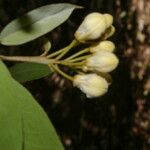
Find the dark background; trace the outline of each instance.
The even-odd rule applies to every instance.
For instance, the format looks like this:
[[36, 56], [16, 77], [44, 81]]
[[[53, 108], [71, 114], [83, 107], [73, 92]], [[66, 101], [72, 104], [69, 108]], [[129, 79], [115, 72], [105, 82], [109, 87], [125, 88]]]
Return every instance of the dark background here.
[[[74, 38], [73, 35], [79, 25], [87, 14], [95, 11], [103, 13], [111, 13], [114, 17], [114, 25], [116, 28], [116, 33], [111, 39], [116, 45], [116, 55], [119, 57], [120, 61], [119, 67], [112, 73], [113, 82], [109, 89], [109, 91], [105, 96], [95, 99], [86, 99], [85, 95], [77, 89], [73, 88], [71, 83], [56, 74], [42, 79], [29, 82], [24, 84], [46, 111], [50, 118], [67, 150], [148, 150], [150, 143], [150, 39], [149, 35], [150, 31], [150, 4], [149, 0], [25, 0], [0, 0], [0, 30], [2, 30], [5, 25], [15, 18], [20, 16], [29, 11], [43, 5], [54, 3], [66, 2], [83, 6], [84, 10], [75, 10], [67, 22], [63, 24], [50, 33], [45, 36], [52, 42], [52, 51], [54, 51], [65, 46]], [[34, 41], [21, 46], [11, 47], [1, 46], [0, 49], [1, 53], [7, 55], [37, 55], [41, 53], [40, 48], [40, 38]], [[5, 62], [10, 67], [15, 63]]]

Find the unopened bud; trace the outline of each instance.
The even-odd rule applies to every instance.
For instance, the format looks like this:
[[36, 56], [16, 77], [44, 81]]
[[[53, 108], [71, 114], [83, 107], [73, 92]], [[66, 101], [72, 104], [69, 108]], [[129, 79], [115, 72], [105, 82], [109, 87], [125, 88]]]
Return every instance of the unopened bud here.
[[110, 25], [111, 27], [112, 21], [110, 20], [112, 20], [110, 16], [107, 15], [109, 14], [102, 15], [104, 14], [99, 13], [95, 13], [97, 12], [89, 14], [87, 17], [86, 16], [82, 23], [79, 27], [75, 33], [75, 36], [78, 41], [83, 42], [90, 40], [94, 40], [100, 38], [101, 36]]
[[87, 58], [85, 66], [83, 68], [84, 71], [90, 71], [105, 72], [105, 73], [113, 71], [118, 65], [119, 61], [118, 59], [113, 53], [105, 51], [99, 51], [95, 53], [91, 56], [92, 57]]
[[98, 75], [104, 78], [105, 78], [108, 83], [109, 86], [112, 82], [113, 81], [111, 75], [108, 73], [97, 72]]
[[73, 82], [74, 86], [79, 88], [83, 93], [85, 93], [88, 98], [93, 98], [101, 96], [107, 92], [108, 90], [108, 84], [106, 80], [102, 77], [97, 75], [98, 74], [85, 74], [83, 75], [75, 75]]
[[113, 42], [109, 41], [101, 41], [95, 44], [90, 47], [90, 50], [93, 54], [93, 52], [104, 51], [113, 52], [115, 48], [115, 46]]
[[45, 51], [49, 51], [51, 49], [51, 45], [50, 41], [46, 38], [45, 37], [41, 40], [43, 40], [42, 50]]
[[112, 25], [113, 21], [113, 19], [112, 15], [108, 14], [104, 14], [104, 16], [106, 20], [107, 28], [111, 26], [109, 25]]
[[105, 40], [112, 36], [115, 32], [115, 27], [111, 25], [108, 29], [107, 27], [107, 29], [103, 35], [102, 35], [101, 39], [104, 40]]

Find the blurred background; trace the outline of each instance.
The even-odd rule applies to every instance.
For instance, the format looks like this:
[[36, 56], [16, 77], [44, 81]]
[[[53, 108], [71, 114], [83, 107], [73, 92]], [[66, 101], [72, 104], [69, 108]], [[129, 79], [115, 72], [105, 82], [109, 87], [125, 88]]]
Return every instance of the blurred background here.
[[[57, 74], [52, 75], [41, 79], [28, 82], [23, 84], [33, 95], [45, 110], [50, 118], [66, 149], [67, 150], [148, 150], [150, 147], [150, 1], [148, 0], [25, 0], [0, 0], [0, 32], [5, 25], [15, 18], [20, 16], [31, 10], [44, 5], [54, 3], [62, 3], [66, 2], [83, 6], [84, 10], [76, 10], [66, 22], [45, 36], [52, 42], [52, 52], [67, 45], [74, 37], [74, 33], [86, 15], [91, 12], [110, 13], [114, 18], [114, 25], [116, 28], [116, 33], [111, 39], [116, 45], [116, 55], [119, 57], [120, 61], [119, 67], [112, 73], [113, 82], [109, 89], [108, 93], [102, 97], [95, 99], [87, 99], [84, 94], [77, 89], [75, 89], [69, 81], [64, 79]], [[7, 55], [39, 55], [41, 52], [41, 43], [40, 38], [34, 41], [21, 46], [12, 47], [0, 46], [0, 53]], [[16, 63], [6, 62], [7, 66], [10, 67]]]

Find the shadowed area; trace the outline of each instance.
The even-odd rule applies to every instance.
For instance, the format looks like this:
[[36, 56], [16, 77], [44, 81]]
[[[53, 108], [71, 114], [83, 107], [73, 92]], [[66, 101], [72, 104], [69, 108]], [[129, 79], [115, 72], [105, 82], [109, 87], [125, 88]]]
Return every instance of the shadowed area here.
[[[34, 96], [46, 111], [53, 123], [66, 149], [67, 150], [148, 150], [150, 145], [150, 93], [150, 69], [149, 65], [150, 61], [150, 46], [149, 29], [150, 23], [149, 15], [150, 5], [147, 0], [129, 0], [125, 1], [119, 0], [87, 0], [69, 0], [26, 0], [0, 0], [0, 31], [9, 22], [18, 16], [20, 16], [33, 9], [47, 4], [63, 2], [67, 2], [83, 6], [84, 10], [76, 10], [66, 22], [45, 36], [51, 41], [52, 45], [51, 51], [55, 51], [67, 45], [74, 37], [74, 33], [86, 15], [91, 12], [110, 13], [114, 18], [114, 25], [117, 31], [111, 39], [116, 45], [116, 55], [120, 58], [120, 63], [117, 69], [111, 73], [113, 80], [108, 93], [102, 97], [95, 99], [87, 99], [84, 94], [77, 89], [72, 87], [72, 83], [56, 74], [51, 75], [42, 79], [29, 82], [26, 82], [24, 85]], [[41, 54], [41, 38], [34, 41], [18, 47], [0, 47], [0, 53], [8, 55], [37, 55]], [[31, 21], [30, 17], [27, 16], [18, 22], [20, 26]], [[25, 32], [29, 32], [33, 29], [29, 27], [28, 28], [24, 28]], [[7, 66], [10, 67], [15, 63], [7, 62]], [[62, 68], [66, 71], [69, 71], [65, 68]]]

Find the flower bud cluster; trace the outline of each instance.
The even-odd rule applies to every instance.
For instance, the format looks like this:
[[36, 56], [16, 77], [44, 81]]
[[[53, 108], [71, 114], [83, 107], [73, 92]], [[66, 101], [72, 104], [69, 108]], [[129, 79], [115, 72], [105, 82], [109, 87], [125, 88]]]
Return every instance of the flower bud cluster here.
[[115, 29], [112, 25], [113, 21], [113, 17], [111, 15], [107, 14], [95, 13], [91, 13], [86, 17], [75, 33], [75, 36], [78, 41], [82, 43], [86, 43], [90, 41], [91, 44], [93, 40], [97, 42], [95, 43], [90, 45], [89, 49], [90, 55], [89, 57], [85, 59], [85, 63], [82, 67], [82, 72], [83, 70], [84, 74], [78, 74], [74, 76], [73, 84], [77, 87], [83, 92], [85, 93], [88, 98], [93, 98], [101, 96], [107, 92], [109, 84], [109, 79], [106, 77], [110, 76], [108, 73], [114, 70], [118, 65], [119, 61], [116, 55], [113, 53], [115, 49], [115, 46], [113, 42], [106, 40], [109, 37], [114, 33]]

